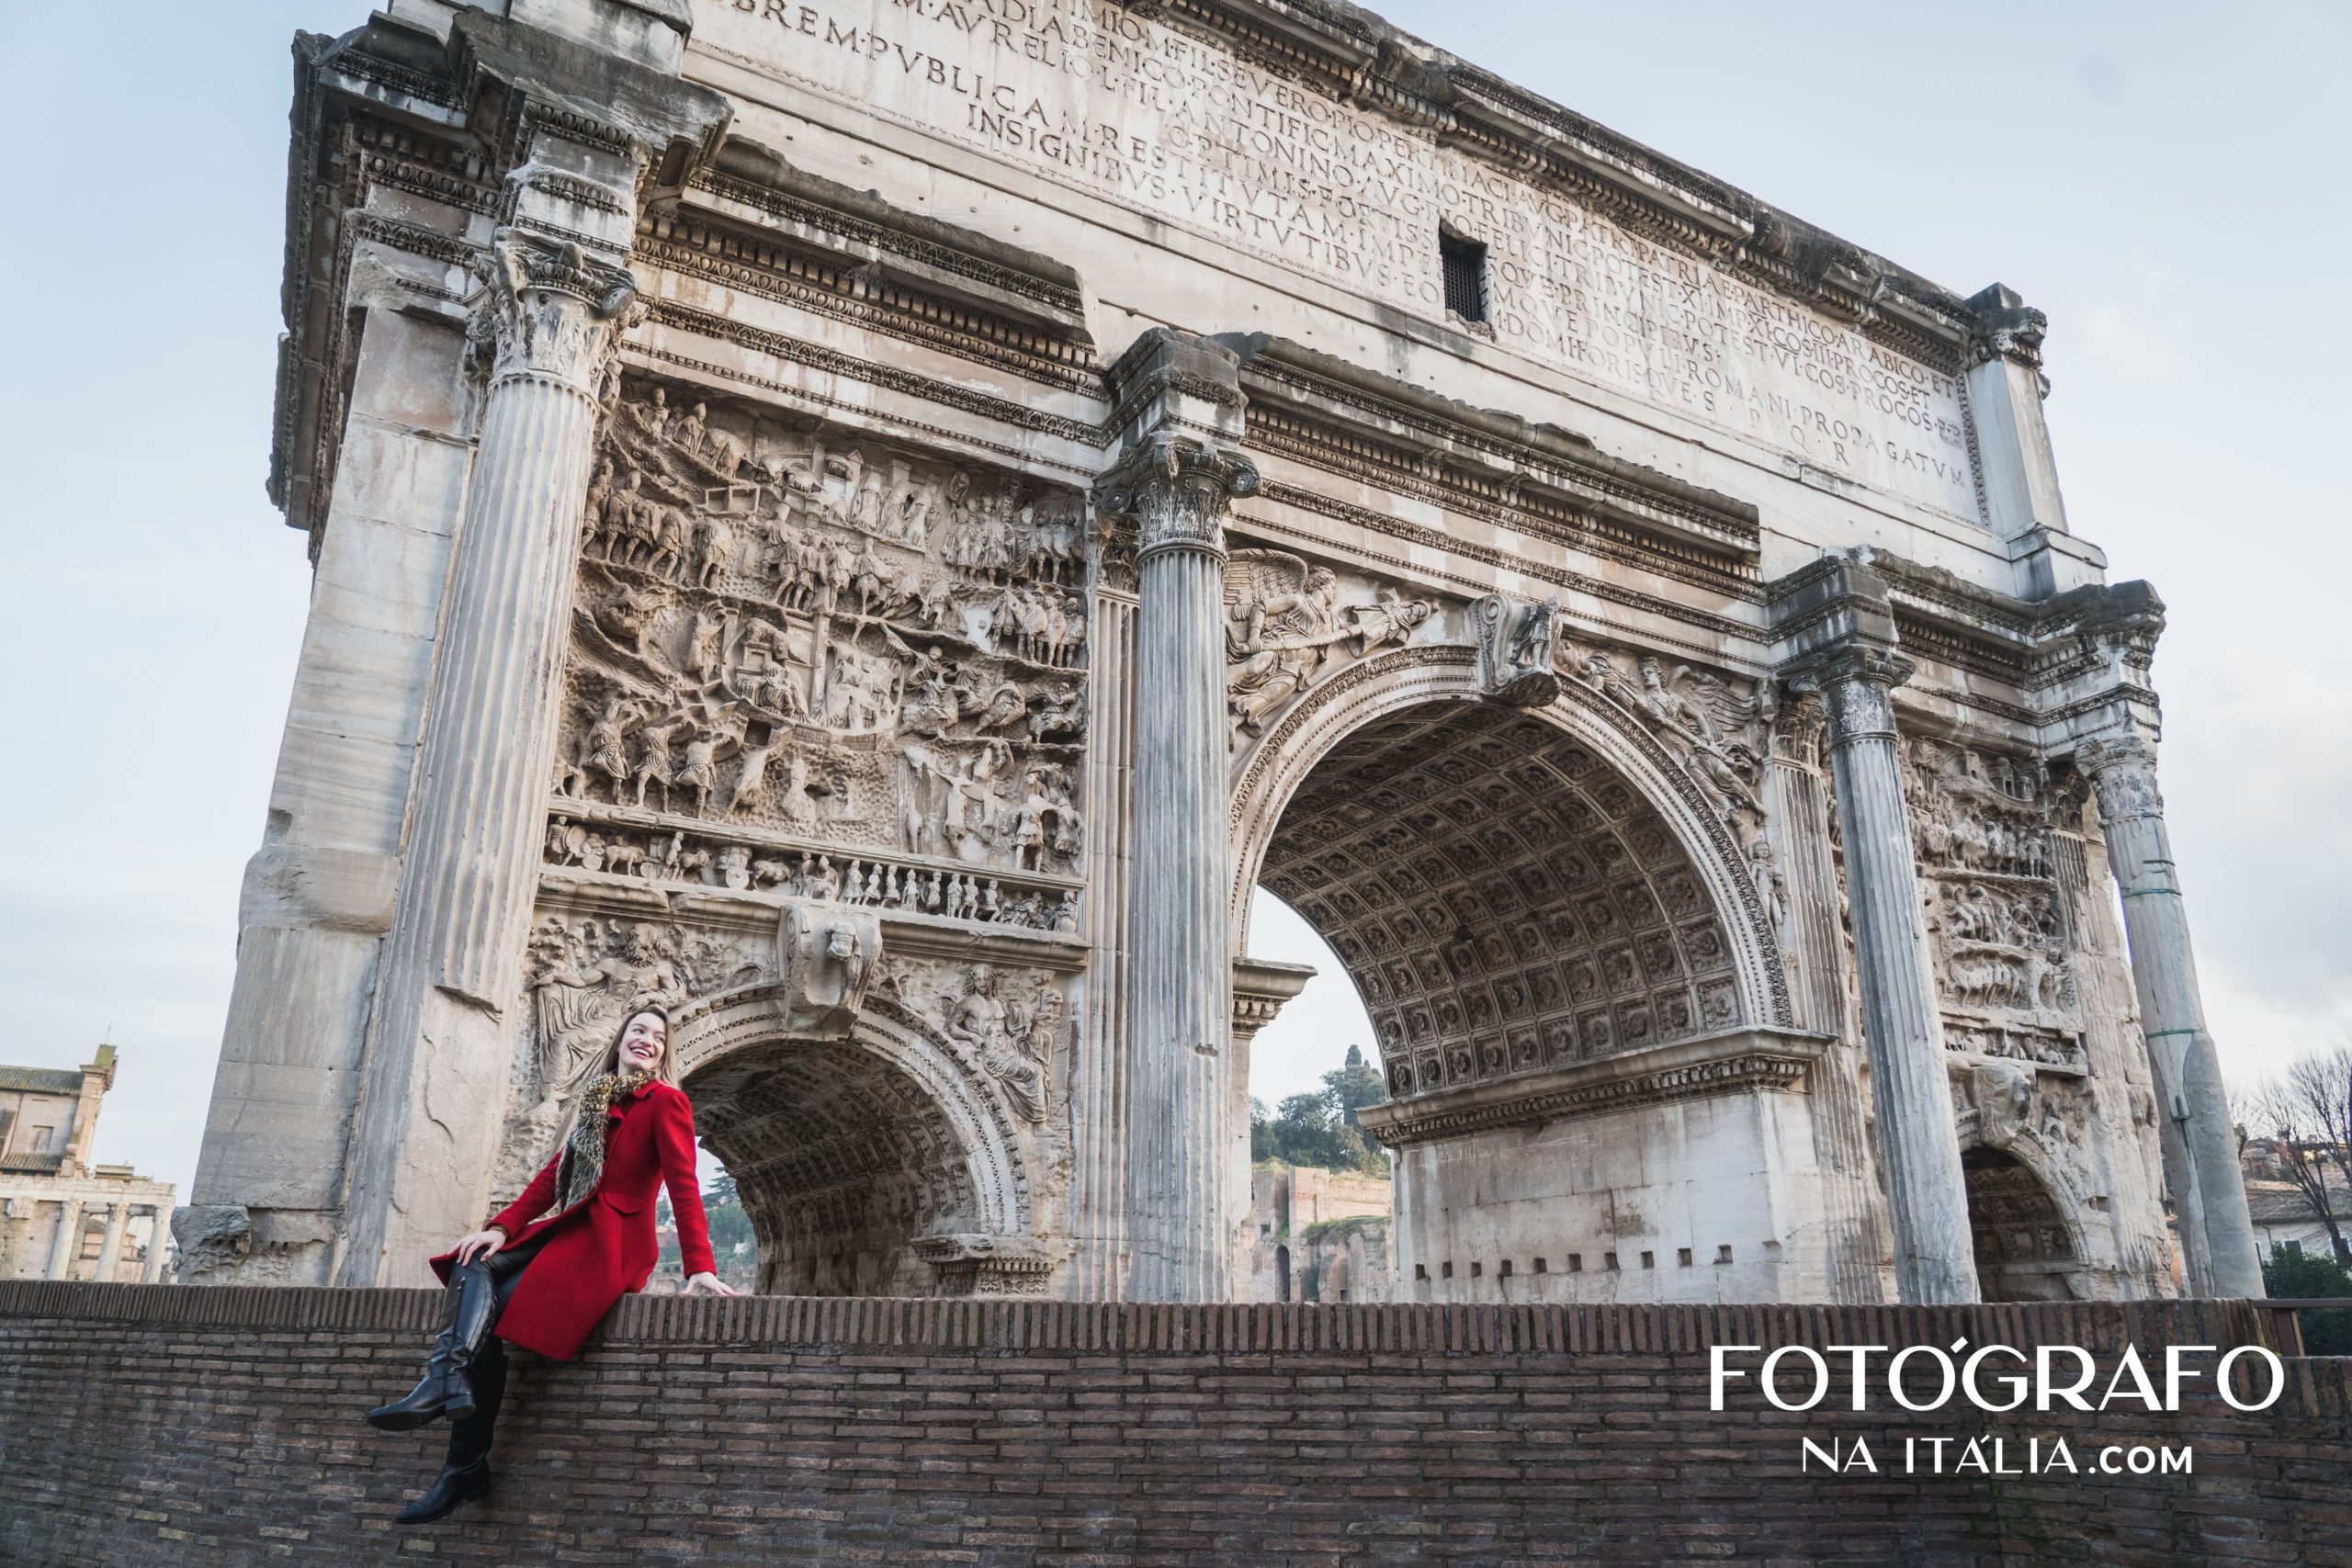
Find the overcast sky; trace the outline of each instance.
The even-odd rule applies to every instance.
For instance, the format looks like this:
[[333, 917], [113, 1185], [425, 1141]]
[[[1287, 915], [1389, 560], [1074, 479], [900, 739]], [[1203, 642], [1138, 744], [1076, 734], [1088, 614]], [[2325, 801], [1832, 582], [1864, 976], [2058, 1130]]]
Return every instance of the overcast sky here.
[[[1951, 6], [1414, 3], [1384, 8], [1398, 25], [1963, 293], [2003, 280], [2051, 314], [2049, 411], [2073, 529], [2108, 549], [2114, 579], [2154, 581], [2172, 613], [2155, 672], [2167, 702], [2165, 788], [2214, 1027], [2234, 1076], [2352, 1033], [2346, 887], [2352, 883], [2352, 697], [2340, 676], [2347, 560], [2345, 273], [2352, 14], [2339, 4], [2233, 6], [1986, 3]], [[0, 980], [13, 1006], [0, 1062], [74, 1066], [110, 1032], [124, 1064], [95, 1152], [189, 1189], [232, 970], [238, 882], [259, 834], [309, 590], [302, 544], [265, 501], [293, 30], [342, 31], [365, 18], [364, 3], [118, 4], [102, 11], [60, 4], [0, 5], [0, 207], [13, 220], [0, 266], [18, 349], [5, 386], [6, 615], [2, 618]], [[1260, 1037], [1254, 1088], [1268, 1101], [1313, 1085], [1367, 1026], [1329, 954], [1278, 906], [1257, 919], [1255, 950], [1329, 971]]]

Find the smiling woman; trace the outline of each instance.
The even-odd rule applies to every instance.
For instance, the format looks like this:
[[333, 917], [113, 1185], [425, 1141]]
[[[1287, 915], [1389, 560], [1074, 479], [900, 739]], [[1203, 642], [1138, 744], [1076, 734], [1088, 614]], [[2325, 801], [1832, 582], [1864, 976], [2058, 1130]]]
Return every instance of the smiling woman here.
[[604, 1055], [579, 1078], [569, 1129], [549, 1159], [517, 1200], [431, 1263], [447, 1286], [442, 1326], [422, 1380], [406, 1396], [368, 1413], [370, 1425], [401, 1432], [447, 1416], [452, 1426], [447, 1460], [431, 1489], [395, 1516], [401, 1523], [427, 1523], [486, 1494], [491, 1483], [487, 1459], [506, 1379], [505, 1343], [566, 1360], [621, 1296], [641, 1291], [659, 1258], [653, 1203], [657, 1187], [667, 1187], [691, 1293], [734, 1294], [716, 1275], [696, 1177], [692, 1106], [676, 1084], [668, 1014], [657, 1006], [633, 1010]]

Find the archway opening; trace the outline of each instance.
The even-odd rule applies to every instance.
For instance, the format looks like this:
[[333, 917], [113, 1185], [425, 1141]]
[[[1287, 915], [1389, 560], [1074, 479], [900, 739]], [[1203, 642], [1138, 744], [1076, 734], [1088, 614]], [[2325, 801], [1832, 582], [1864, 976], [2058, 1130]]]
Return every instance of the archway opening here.
[[929, 1295], [938, 1288], [934, 1268], [919, 1256], [914, 1243], [926, 1235], [986, 1230], [966, 1147], [943, 1107], [903, 1069], [854, 1042], [816, 1043], [781, 1040], [738, 1049], [692, 1073], [684, 1084], [695, 1104], [698, 1128], [730, 1176], [757, 1236], [759, 1289], [763, 1293], [812, 1295]]
[[1744, 1021], [1733, 953], [1703, 881], [1657, 809], [1589, 747], [1546, 719], [1517, 710], [1463, 701], [1430, 701], [1353, 731], [1314, 765], [1287, 805], [1268, 843], [1259, 879], [1323, 935], [1352, 980], [1374, 1023], [1391, 1100], [1433, 1093], [1732, 1028]]
[[1987, 1302], [2065, 1301], [2075, 1297], [2068, 1278], [2080, 1265], [2066, 1222], [2048, 1188], [2030, 1168], [2006, 1151], [1979, 1146], [1964, 1151], [1962, 1160], [1980, 1294]]

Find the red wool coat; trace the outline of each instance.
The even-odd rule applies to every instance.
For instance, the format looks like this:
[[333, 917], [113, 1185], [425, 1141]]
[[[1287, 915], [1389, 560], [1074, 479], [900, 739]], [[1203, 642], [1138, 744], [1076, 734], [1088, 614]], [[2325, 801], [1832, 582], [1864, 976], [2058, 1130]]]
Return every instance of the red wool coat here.
[[[505, 1341], [551, 1358], [568, 1360], [621, 1295], [640, 1291], [659, 1259], [654, 1207], [657, 1186], [667, 1184], [685, 1273], [716, 1271], [697, 1183], [691, 1102], [682, 1089], [656, 1080], [627, 1099], [616, 1099], [609, 1113], [605, 1160], [599, 1184], [588, 1197], [559, 1215], [545, 1216], [555, 1201], [559, 1152], [510, 1205], [487, 1222], [508, 1235], [510, 1247], [551, 1231], [548, 1244], [530, 1260], [494, 1330]], [[430, 1260], [445, 1284], [455, 1260], [455, 1249]]]

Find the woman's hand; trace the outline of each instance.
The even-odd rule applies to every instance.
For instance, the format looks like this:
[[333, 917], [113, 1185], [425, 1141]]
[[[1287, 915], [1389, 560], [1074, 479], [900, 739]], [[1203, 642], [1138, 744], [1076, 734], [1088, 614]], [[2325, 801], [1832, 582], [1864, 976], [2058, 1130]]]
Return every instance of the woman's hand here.
[[732, 1296], [742, 1293], [721, 1281], [715, 1273], [706, 1271], [692, 1275], [685, 1280], [683, 1294], [703, 1294]]
[[487, 1258], [498, 1251], [510, 1239], [503, 1231], [493, 1226], [470, 1234], [460, 1240], [454, 1249], [457, 1263], [461, 1266]]

